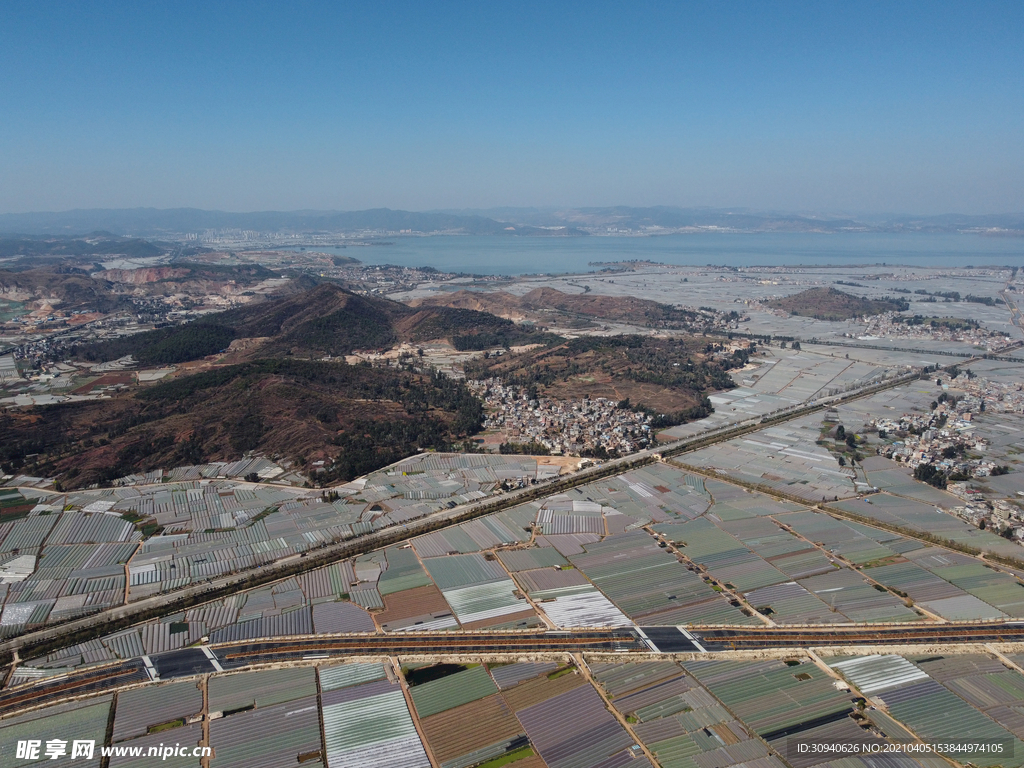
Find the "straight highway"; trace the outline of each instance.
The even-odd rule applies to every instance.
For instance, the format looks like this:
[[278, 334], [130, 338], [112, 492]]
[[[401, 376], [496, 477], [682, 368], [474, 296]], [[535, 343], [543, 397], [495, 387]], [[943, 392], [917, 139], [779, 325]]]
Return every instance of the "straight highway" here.
[[114, 690], [131, 685], [282, 663], [312, 663], [356, 657], [427, 655], [440, 658], [466, 656], [527, 656], [539, 654], [614, 653], [625, 659], [630, 657], [649, 658], [649, 654], [699, 654], [857, 647], [940, 645], [957, 646], [1024, 641], [1024, 621], [986, 622], [943, 623], [945, 624], [812, 626], [804, 627], [694, 627], [652, 626], [631, 628], [530, 631], [435, 632], [351, 635], [314, 635], [289, 638], [259, 639], [185, 649], [133, 659], [10, 687], [0, 691], [0, 715], [54, 703], [78, 696]]

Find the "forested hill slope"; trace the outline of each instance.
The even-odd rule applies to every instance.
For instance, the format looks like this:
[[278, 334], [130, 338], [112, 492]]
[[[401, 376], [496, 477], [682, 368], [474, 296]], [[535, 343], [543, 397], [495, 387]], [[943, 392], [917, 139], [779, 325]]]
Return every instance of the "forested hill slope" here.
[[415, 342], [446, 338], [459, 349], [483, 349], [550, 339], [541, 332], [485, 312], [442, 307], [414, 308], [387, 299], [357, 295], [331, 283], [324, 283], [307, 290], [258, 302], [207, 317], [186, 325], [163, 329], [91, 345], [78, 350], [78, 354], [88, 360], [112, 360], [132, 353], [141, 364], [165, 365], [184, 362], [217, 353], [236, 339], [249, 338], [266, 339], [257, 352], [261, 357], [286, 355], [309, 358], [345, 355], [357, 350], [386, 349], [401, 341]]
[[796, 294], [767, 302], [769, 307], [786, 311], [793, 315], [811, 317], [821, 320], [844, 320], [860, 316], [881, 314], [885, 312], [906, 310], [909, 306], [905, 299], [887, 297], [874, 300], [856, 296], [831, 287], [826, 288], [812, 288]]
[[347, 480], [426, 449], [445, 450], [479, 429], [482, 413], [480, 401], [461, 383], [441, 376], [332, 362], [287, 358], [259, 360], [212, 369], [106, 399], [0, 412], [0, 467], [8, 471], [26, 471], [56, 478], [67, 488], [110, 482], [127, 474], [218, 460], [233, 460], [249, 450], [292, 460], [309, 473], [315, 460], [327, 461], [320, 481]]
[[316, 477], [323, 482], [349, 479], [425, 449], [447, 449], [480, 430], [482, 405], [461, 382], [427, 372], [346, 364], [336, 358], [356, 350], [385, 349], [400, 341], [416, 342], [447, 338], [460, 349], [489, 348], [558, 338], [484, 312], [445, 308], [414, 308], [386, 299], [358, 295], [326, 283], [249, 304], [184, 325], [106, 341], [76, 350], [80, 358], [109, 361], [131, 353], [143, 365], [186, 363], [220, 352], [237, 339], [259, 339], [237, 355], [201, 363], [199, 373], [182, 368], [176, 378], [154, 386], [128, 389], [105, 399], [0, 412], [0, 467], [58, 478], [67, 488], [107, 482], [134, 472], [236, 458], [249, 450], [290, 459], [310, 473], [316, 460], [326, 462]]
[[749, 351], [738, 350], [730, 356], [719, 343], [702, 338], [663, 338], [635, 335], [579, 337], [562, 343], [497, 357], [476, 359], [465, 364], [466, 378], [486, 379], [496, 377], [511, 385], [523, 386], [533, 397], [540, 396], [562, 400], [580, 398], [606, 398], [657, 414], [655, 426], [664, 427], [707, 416], [713, 410], [705, 397], [709, 392], [735, 387], [727, 372], [748, 362]]

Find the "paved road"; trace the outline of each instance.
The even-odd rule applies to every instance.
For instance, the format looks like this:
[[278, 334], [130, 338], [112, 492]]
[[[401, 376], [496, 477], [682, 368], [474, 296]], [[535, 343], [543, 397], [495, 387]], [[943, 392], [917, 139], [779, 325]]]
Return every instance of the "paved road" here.
[[284, 640], [268, 640], [211, 646], [225, 669], [250, 666], [255, 663], [302, 660], [320, 656], [353, 655], [379, 655], [507, 653], [559, 652], [570, 653], [597, 651], [627, 653], [650, 652], [650, 648], [634, 630], [630, 629], [597, 630], [469, 633], [462, 632], [400, 633], [389, 635], [348, 636], [341, 638], [310, 636]]
[[882, 626], [872, 625], [805, 627], [772, 627], [762, 626], [693, 630], [688, 633], [678, 628], [642, 628], [662, 653], [691, 652], [695, 641], [705, 652], [713, 652], [737, 650], [746, 651], [787, 648], [933, 644], [965, 644], [1019, 642], [1024, 641], [1024, 622], [1020, 621], [1001, 622], [938, 623]]
[[491, 654], [572, 653], [595, 651], [627, 653], [651, 652], [651, 647], [632, 629], [605, 630], [512, 632], [449, 632], [397, 633], [389, 635], [312, 636], [275, 640], [259, 640], [186, 649], [147, 656], [0, 691], [0, 713], [56, 702], [72, 696], [114, 689], [138, 682], [170, 679], [277, 662], [289, 662], [351, 656]]
[[897, 626], [787, 627], [741, 627], [698, 630], [672, 626], [653, 626], [631, 629], [513, 632], [431, 632], [382, 635], [317, 636], [250, 641], [185, 649], [136, 659], [0, 691], [0, 714], [57, 702], [73, 696], [110, 690], [149, 680], [164, 680], [229, 670], [237, 670], [268, 663], [343, 659], [350, 656], [457, 655], [606, 652], [619, 654], [622, 658], [653, 653], [667, 654], [856, 646], [942, 644], [973, 644], [1024, 641], [1024, 621]]
[[148, 657], [152, 664], [152, 668], [155, 672], [150, 673], [150, 678], [164, 680], [220, 671], [224, 668], [218, 667], [215, 654], [200, 648], [189, 648]]

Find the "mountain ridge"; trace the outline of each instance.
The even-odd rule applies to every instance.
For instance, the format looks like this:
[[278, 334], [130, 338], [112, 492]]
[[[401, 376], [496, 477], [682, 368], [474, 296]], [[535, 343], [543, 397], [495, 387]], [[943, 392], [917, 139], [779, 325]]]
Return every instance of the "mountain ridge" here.
[[357, 350], [384, 350], [401, 341], [418, 342], [445, 339], [458, 349], [472, 350], [526, 343], [547, 338], [543, 331], [477, 310], [440, 307], [411, 307], [389, 299], [356, 294], [330, 282], [323, 282], [305, 291], [292, 292], [207, 316], [190, 323], [97, 343], [78, 350], [78, 354], [93, 361], [113, 360], [132, 353], [142, 364], [165, 365], [188, 362], [216, 353], [237, 339], [254, 338], [266, 339], [253, 354], [261, 356], [280, 355], [315, 358], [345, 356]]
[[161, 209], [153, 208], [126, 209], [77, 209], [61, 212], [0, 213], [0, 232], [19, 233], [30, 236], [72, 234], [88, 231], [102, 230], [140, 237], [179, 235], [214, 229], [229, 229], [307, 233], [321, 232], [406, 231], [425, 233], [442, 231], [469, 234], [500, 235], [580, 235], [584, 233], [568, 231], [559, 232], [501, 222], [481, 216], [460, 216], [448, 214], [415, 212], [382, 208], [357, 211], [274, 211], [234, 212], [188, 208]]
[[413, 211], [379, 208], [353, 211], [317, 210], [235, 212], [192, 208], [75, 209], [67, 211], [0, 213], [0, 232], [34, 236], [103, 231], [133, 237], [169, 237], [220, 229], [306, 233], [363, 233], [368, 235], [414, 233], [445, 233], [516, 236], [580, 236], [612, 233], [616, 230], [683, 230], [783, 232], [973, 232], [1024, 235], [1024, 212], [989, 214], [960, 214], [920, 215], [894, 214], [855, 216], [800, 212], [753, 211], [743, 208], [687, 208], [672, 206], [592, 206], [588, 207], [463, 209]]

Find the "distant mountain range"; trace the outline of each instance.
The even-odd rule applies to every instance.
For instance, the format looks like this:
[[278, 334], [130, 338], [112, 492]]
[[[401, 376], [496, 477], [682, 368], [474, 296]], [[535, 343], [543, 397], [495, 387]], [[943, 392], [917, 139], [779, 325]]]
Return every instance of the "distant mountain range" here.
[[326, 234], [340, 233], [393, 234], [404, 232], [423, 233], [445, 232], [480, 235], [575, 236], [601, 234], [714, 230], [749, 232], [968, 232], [1000, 236], [1024, 236], [1024, 214], [851, 217], [802, 213], [757, 212], [744, 209], [691, 209], [663, 206], [640, 208], [619, 206], [563, 209], [517, 208], [415, 212], [386, 209], [355, 211], [271, 211], [239, 213], [188, 208], [84, 209], [61, 212], [0, 214], [0, 232], [27, 235], [70, 235], [102, 230], [122, 236], [177, 239], [189, 233], [232, 229], [271, 233]]
[[617, 229], [634, 231], [655, 228], [673, 230], [717, 228], [734, 231], [808, 231], [831, 232], [858, 231], [873, 232], [951, 232], [993, 230], [1005, 230], [1010, 234], [1024, 235], [1024, 213], [974, 215], [952, 214], [932, 216], [883, 215], [877, 216], [841, 216], [821, 213], [760, 211], [745, 209], [680, 208], [671, 206], [637, 207], [616, 206], [580, 208], [503, 208], [437, 211], [442, 214], [484, 217], [536, 227], [572, 226], [595, 234]]
[[587, 234], [568, 227], [552, 230], [493, 220], [484, 216], [413, 212], [382, 209], [349, 212], [327, 211], [256, 212], [238, 213], [187, 208], [171, 209], [138, 208], [134, 209], [86, 209], [58, 212], [0, 214], [0, 233], [15, 233], [23, 235], [68, 235], [100, 230], [125, 236], [168, 238], [211, 230], [237, 229], [267, 233], [286, 232], [307, 234], [328, 233], [396, 233], [406, 231], [422, 233], [447, 232], [481, 235], [523, 235], [562, 236]]

